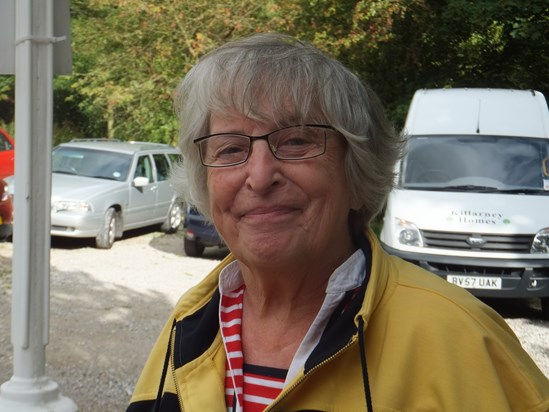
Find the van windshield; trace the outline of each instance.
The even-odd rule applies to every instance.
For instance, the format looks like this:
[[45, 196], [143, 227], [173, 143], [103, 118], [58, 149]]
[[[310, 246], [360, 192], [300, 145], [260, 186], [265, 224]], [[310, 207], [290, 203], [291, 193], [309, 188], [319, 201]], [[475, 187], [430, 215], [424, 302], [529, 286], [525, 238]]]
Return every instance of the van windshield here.
[[544, 139], [491, 136], [410, 136], [408, 144], [408, 153], [401, 163], [400, 186], [408, 189], [431, 190], [540, 193], [549, 194], [549, 141]]

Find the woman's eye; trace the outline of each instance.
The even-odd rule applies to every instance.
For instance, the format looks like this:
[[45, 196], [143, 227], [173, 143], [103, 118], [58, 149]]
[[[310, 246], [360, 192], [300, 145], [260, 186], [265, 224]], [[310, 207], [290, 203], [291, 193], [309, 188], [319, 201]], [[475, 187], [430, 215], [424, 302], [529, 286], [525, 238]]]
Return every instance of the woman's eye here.
[[297, 134], [289, 134], [279, 139], [278, 143], [278, 147], [283, 147], [300, 146], [307, 145], [311, 144], [311, 138], [306, 135], [301, 133]]
[[248, 145], [243, 143], [237, 143], [225, 142], [225, 143], [218, 145], [213, 152], [215, 158], [219, 158], [239, 156], [246, 153], [248, 149]]
[[229, 147], [225, 147], [217, 151], [218, 155], [229, 155], [242, 152], [243, 150], [243, 148], [238, 146], [227, 146]]
[[284, 140], [284, 141], [280, 143], [287, 146], [298, 146], [307, 144], [311, 143], [308, 140], [300, 136], [295, 136], [297, 137], [292, 137]]

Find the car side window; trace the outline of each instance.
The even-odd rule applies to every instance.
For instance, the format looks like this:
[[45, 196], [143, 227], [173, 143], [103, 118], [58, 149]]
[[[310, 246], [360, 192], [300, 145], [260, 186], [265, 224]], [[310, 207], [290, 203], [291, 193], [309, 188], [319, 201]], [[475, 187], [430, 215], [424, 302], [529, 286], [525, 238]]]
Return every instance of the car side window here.
[[152, 166], [150, 157], [147, 155], [143, 156], [140, 156], [138, 160], [136, 170], [133, 178], [138, 177], [147, 177], [149, 181], [149, 183], [153, 182]]
[[158, 182], [167, 180], [169, 176], [170, 166], [169, 162], [166, 156], [162, 154], [154, 154], [153, 156], [156, 168], [157, 174], [157, 178]]
[[182, 156], [179, 154], [169, 153], [168, 156], [170, 160], [171, 164], [171, 167], [173, 167], [180, 163], [182, 160]]
[[12, 146], [9, 140], [0, 132], [0, 151], [12, 150], [13, 147]]

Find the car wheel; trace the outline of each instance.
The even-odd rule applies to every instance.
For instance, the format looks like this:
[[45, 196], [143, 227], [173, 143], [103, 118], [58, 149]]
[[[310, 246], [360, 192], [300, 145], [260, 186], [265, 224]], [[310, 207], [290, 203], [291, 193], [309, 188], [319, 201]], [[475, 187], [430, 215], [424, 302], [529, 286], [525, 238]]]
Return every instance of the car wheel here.
[[541, 303], [542, 315], [545, 320], [549, 320], [549, 297], [545, 297], [547, 298], [541, 298]]
[[205, 247], [205, 246], [201, 244], [197, 241], [195, 241], [184, 238], [184, 250], [186, 255], [190, 257], [199, 257], [203, 254]]
[[116, 212], [114, 208], [109, 208], [105, 214], [103, 224], [98, 235], [96, 237], [96, 247], [100, 249], [110, 249], [114, 242], [116, 235]]
[[165, 221], [161, 227], [161, 231], [168, 233], [175, 233], [179, 230], [182, 220], [182, 208], [180, 202], [174, 202], [171, 206], [167, 217]]

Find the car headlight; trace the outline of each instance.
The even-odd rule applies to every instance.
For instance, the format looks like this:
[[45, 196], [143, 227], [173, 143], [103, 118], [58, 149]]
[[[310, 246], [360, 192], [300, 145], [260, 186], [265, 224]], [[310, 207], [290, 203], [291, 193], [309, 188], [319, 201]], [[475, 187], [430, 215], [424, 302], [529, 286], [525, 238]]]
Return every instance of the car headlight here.
[[52, 202], [52, 211], [55, 212], [67, 211], [85, 213], [91, 211], [92, 209], [90, 204], [86, 202], [80, 201], [74, 201], [60, 200]]
[[401, 219], [397, 218], [396, 221], [396, 233], [399, 243], [409, 246], [423, 247], [424, 243], [420, 231], [414, 223]]
[[530, 253], [549, 253], [549, 228], [544, 228], [537, 233], [534, 238], [531, 248]]

